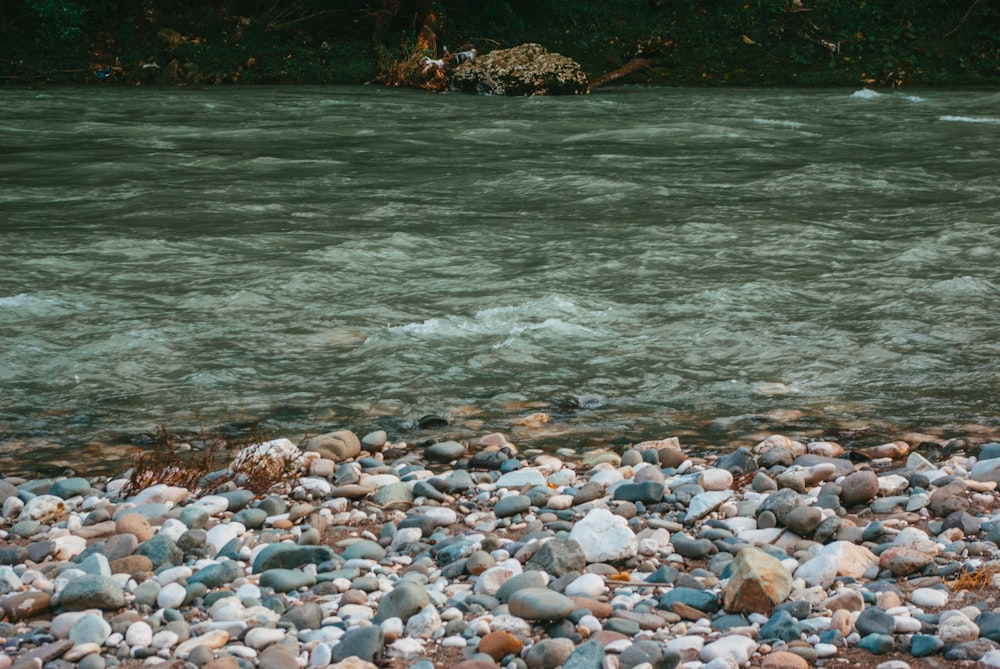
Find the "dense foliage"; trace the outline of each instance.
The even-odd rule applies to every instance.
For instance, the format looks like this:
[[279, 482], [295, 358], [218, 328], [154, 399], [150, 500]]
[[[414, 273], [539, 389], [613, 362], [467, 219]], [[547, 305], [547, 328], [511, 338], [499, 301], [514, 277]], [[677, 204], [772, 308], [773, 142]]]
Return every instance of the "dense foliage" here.
[[632, 76], [631, 81], [664, 84], [983, 84], [1000, 82], [1000, 7], [997, 0], [484, 0], [473, 2], [454, 0], [145, 0], [0, 0], [0, 81], [115, 81], [127, 83], [360, 83], [374, 80], [389, 64], [410, 54], [421, 30], [430, 21], [440, 47], [490, 49], [534, 41], [577, 60], [592, 77], [622, 66], [635, 57], [652, 58], [652, 67]]

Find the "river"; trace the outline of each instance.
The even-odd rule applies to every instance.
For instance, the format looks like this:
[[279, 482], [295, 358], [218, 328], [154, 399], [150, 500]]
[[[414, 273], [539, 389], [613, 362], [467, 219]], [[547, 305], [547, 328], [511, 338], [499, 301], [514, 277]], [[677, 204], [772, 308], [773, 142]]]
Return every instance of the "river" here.
[[[509, 432], [525, 445], [581, 449], [673, 434], [709, 448], [727, 449], [742, 437], [766, 429], [797, 429], [825, 435], [842, 429], [962, 431], [970, 423], [994, 430], [1000, 422], [1000, 92], [973, 90], [623, 89], [581, 97], [513, 99], [420, 93], [371, 87], [119, 88], [0, 89], [0, 462], [9, 470], [67, 466], [90, 471], [119, 466], [156, 428], [287, 436], [329, 428], [386, 429], [393, 438]], [[447, 429], [419, 430], [426, 414], [449, 420]]]

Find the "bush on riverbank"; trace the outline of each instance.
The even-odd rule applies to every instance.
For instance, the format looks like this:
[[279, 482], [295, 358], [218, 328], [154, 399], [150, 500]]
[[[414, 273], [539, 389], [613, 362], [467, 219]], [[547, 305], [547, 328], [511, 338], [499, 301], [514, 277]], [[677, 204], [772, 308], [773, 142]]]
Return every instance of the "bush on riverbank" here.
[[382, 65], [407, 54], [428, 14], [435, 14], [439, 45], [457, 50], [474, 46], [480, 53], [532, 41], [580, 62], [591, 78], [617, 68], [637, 56], [653, 58], [653, 67], [633, 76], [630, 82], [673, 85], [773, 85], [796, 84], [819, 85], [994, 84], [1000, 81], [1000, 8], [980, 0], [961, 2], [836, 2], [832, 0], [632, 0], [563, 2], [558, 0], [486, 0], [476, 3], [417, 0], [333, 0], [236, 0], [226, 3], [155, 0], [125, 5], [109, 0], [22, 0], [0, 6], [0, 80], [33, 82], [115, 81], [125, 83], [207, 84], [230, 83], [362, 83], [375, 80]]

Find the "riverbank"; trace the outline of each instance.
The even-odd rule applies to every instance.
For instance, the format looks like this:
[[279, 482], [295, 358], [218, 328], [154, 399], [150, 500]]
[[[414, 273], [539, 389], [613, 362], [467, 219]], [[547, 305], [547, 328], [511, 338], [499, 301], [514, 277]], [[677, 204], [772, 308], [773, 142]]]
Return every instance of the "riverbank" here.
[[774, 435], [726, 453], [695, 455], [676, 437], [604, 449], [543, 451], [520, 447], [498, 432], [466, 440], [398, 441], [381, 431], [363, 435], [340, 429], [296, 443], [284, 438], [247, 446], [211, 475], [166, 453], [140, 463], [130, 476], [0, 480], [0, 604], [1, 668], [158, 666], [164, 669], [431, 667], [660, 667], [837, 667], [847, 663], [880, 667], [1000, 666], [1000, 616], [996, 599], [1000, 533], [995, 496], [1000, 473], [1000, 445], [980, 440], [899, 439], [849, 454], [838, 442]]
[[431, 31], [439, 58], [444, 47], [482, 52], [533, 42], [578, 61], [591, 80], [640, 58], [645, 65], [622, 83], [680, 86], [773, 85], [846, 86], [996, 85], [1000, 80], [1000, 47], [996, 14], [986, 3], [906, 4], [879, 1], [853, 4], [764, 1], [755, 3], [721, 2], [705, 8], [694, 4], [621, 0], [611, 2], [544, 3], [514, 8], [510, 3], [406, 2], [315, 4], [305, 0], [281, 9], [252, 3], [156, 3], [124, 9], [105, 1], [83, 7], [73, 0], [24, 3], [0, 14], [0, 81], [29, 84], [76, 82], [187, 85], [237, 84], [360, 84], [377, 80]]

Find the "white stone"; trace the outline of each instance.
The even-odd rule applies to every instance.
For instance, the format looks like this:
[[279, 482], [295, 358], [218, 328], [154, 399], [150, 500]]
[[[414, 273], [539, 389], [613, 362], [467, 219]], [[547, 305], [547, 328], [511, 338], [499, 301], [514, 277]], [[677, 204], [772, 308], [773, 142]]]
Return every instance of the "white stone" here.
[[514, 488], [519, 489], [527, 485], [532, 486], [544, 486], [546, 483], [544, 474], [540, 470], [532, 468], [523, 468], [523, 469], [511, 471], [503, 475], [497, 480], [496, 485], [499, 488]]
[[819, 549], [813, 558], [802, 564], [794, 573], [795, 578], [804, 580], [808, 586], [821, 586], [826, 587], [832, 584], [837, 576], [848, 576], [859, 579], [869, 567], [878, 563], [878, 558], [866, 548], [846, 541], [835, 541]]
[[564, 592], [566, 596], [573, 597], [577, 596], [582, 597], [596, 598], [604, 593], [606, 588], [603, 577], [596, 574], [587, 573], [580, 576], [567, 585]]
[[611, 562], [625, 559], [638, 555], [638, 539], [628, 526], [628, 522], [625, 518], [613, 514], [605, 508], [594, 508], [582, 520], [578, 521], [571, 531], [569, 538], [577, 541], [583, 548], [587, 562]]
[[90, 609], [86, 610], [69, 612], [59, 614], [52, 618], [48, 632], [58, 639], [64, 639], [68, 638], [69, 633], [73, 626], [84, 616], [90, 614], [101, 616], [102, 612], [98, 609]]
[[948, 611], [942, 614], [937, 631], [938, 636], [946, 645], [968, 641], [972, 641], [978, 638], [980, 631], [977, 625], [971, 620], [963, 614], [957, 611]]
[[418, 527], [398, 529], [393, 536], [390, 548], [397, 549], [401, 546], [408, 544], [419, 542], [422, 536], [422, 530]]
[[153, 635], [150, 645], [153, 647], [160, 649], [167, 649], [171, 648], [180, 642], [180, 638], [178, 633], [171, 630], [162, 630]]
[[837, 645], [825, 643], [818, 643], [813, 646], [819, 657], [832, 657], [838, 653]]
[[685, 515], [684, 522], [689, 523], [700, 519], [715, 510], [731, 497], [734, 493], [730, 490], [723, 491], [710, 491], [698, 494], [694, 496], [689, 504], [686, 516]]
[[572, 507], [573, 499], [572, 495], [562, 494], [550, 496], [544, 505], [553, 510], [565, 510]]
[[226, 497], [218, 495], [205, 495], [194, 502], [193, 506], [199, 507], [205, 510], [211, 516], [218, 516], [227, 511], [229, 503]]
[[164, 521], [159, 531], [159, 534], [166, 535], [176, 542], [189, 528], [176, 518], [170, 518]]
[[466, 639], [460, 636], [450, 636], [442, 638], [441, 642], [441, 646], [447, 648], [464, 648], [468, 645]]
[[423, 642], [418, 639], [404, 637], [397, 640], [387, 647], [387, 655], [392, 658], [396, 658], [406, 660], [414, 660], [424, 656], [425, 650]]
[[281, 438], [258, 444], [251, 445], [241, 450], [233, 462], [237, 462], [241, 460], [258, 458], [263, 456], [275, 461], [290, 463], [295, 461], [302, 457], [302, 451], [290, 440], [286, 438]]
[[435, 633], [442, 625], [442, 621], [434, 605], [429, 603], [417, 614], [410, 617], [405, 626], [405, 632], [407, 636], [415, 638], [426, 639], [432, 639]]
[[452, 525], [458, 522], [458, 517], [456, 512], [452, 509], [444, 506], [438, 507], [421, 507], [421, 514], [423, 517], [432, 518], [437, 526], [447, 526]]
[[276, 628], [271, 628], [258, 627], [248, 630], [244, 638], [244, 644], [259, 651], [260, 650], [285, 638], [286, 634], [285, 630]]
[[893, 617], [894, 623], [894, 633], [909, 634], [919, 633], [921, 629], [921, 624], [919, 620], [908, 616], [899, 615]]
[[93, 642], [89, 642], [76, 645], [62, 655], [61, 659], [71, 662], [77, 662], [88, 655], [101, 652], [101, 646]]
[[10, 566], [0, 566], [0, 595], [8, 594], [19, 590], [21, 586], [21, 579]]
[[329, 643], [317, 643], [310, 653], [308, 665], [309, 669], [324, 669], [332, 663], [332, 647]]
[[704, 644], [704, 638], [700, 636], [689, 635], [679, 637], [672, 639], [666, 643], [666, 647], [671, 650], [677, 651], [683, 655], [686, 651], [694, 651], [700, 654]]
[[11, 496], [4, 501], [0, 512], [5, 519], [12, 519], [19, 516], [22, 512], [25, 504], [17, 496]]
[[700, 652], [700, 659], [705, 662], [710, 662], [718, 658], [732, 659], [739, 667], [749, 662], [750, 658], [757, 647], [757, 643], [748, 637], [737, 635], [729, 635], [704, 646]]
[[57, 538], [53, 540], [55, 547], [52, 554], [55, 559], [62, 561], [68, 561], [80, 554], [87, 548], [87, 540], [82, 537], [74, 535], [65, 535]]
[[577, 624], [579, 628], [582, 628], [587, 630], [589, 634], [595, 634], [601, 631], [602, 627], [600, 622], [594, 615], [585, 615], [580, 618]]
[[190, 654], [191, 650], [200, 645], [205, 645], [214, 650], [223, 647], [228, 641], [230, 637], [228, 631], [216, 629], [205, 633], [187, 640], [180, 644], [175, 651], [174, 656], [181, 658], [185, 658]]
[[206, 544], [210, 545], [218, 551], [232, 539], [242, 536], [246, 531], [246, 527], [238, 522], [219, 523], [207, 531]]
[[1000, 667], [1000, 649], [996, 649], [988, 651], [982, 656], [979, 658], [979, 662], [994, 667]]
[[125, 641], [129, 646], [134, 647], [146, 648], [152, 644], [153, 636], [153, 631], [151, 626], [147, 623], [143, 621], [138, 621], [131, 624], [126, 631], [125, 636]]
[[721, 491], [730, 490], [733, 483], [733, 475], [727, 470], [716, 468], [711, 468], [702, 472], [698, 478], [698, 484], [706, 491]]
[[380, 625], [383, 633], [396, 636], [401, 636], [404, 632], [405, 627], [401, 618], [397, 617], [390, 617], [382, 622]]
[[884, 496], [889, 496], [898, 495], [904, 493], [909, 486], [908, 479], [900, 475], [893, 474], [889, 475], [883, 475], [878, 477], [878, 482], [880, 493]]
[[185, 488], [163, 484], [158, 484], [145, 489], [138, 493], [129, 500], [136, 505], [167, 503], [179, 504], [187, 499], [190, 493]]
[[937, 608], [943, 608], [948, 603], [948, 592], [934, 588], [917, 588], [912, 592], [911, 597], [912, 603], [920, 607]]
[[484, 570], [478, 577], [473, 587], [473, 591], [478, 594], [482, 594], [493, 596], [505, 582], [516, 574], [515, 570], [505, 566], [496, 566]]
[[157, 595], [157, 603], [160, 608], [177, 608], [182, 605], [186, 597], [186, 590], [184, 586], [176, 582], [168, 584], [162, 588]]
[[43, 494], [35, 497], [26, 502], [19, 516], [19, 520], [35, 520], [44, 523], [52, 523], [58, 521], [68, 510], [64, 500], [56, 496]]
[[168, 568], [160, 572], [156, 577], [156, 581], [162, 586], [178, 581], [187, 579], [191, 577], [193, 572], [191, 568], [183, 565]]

